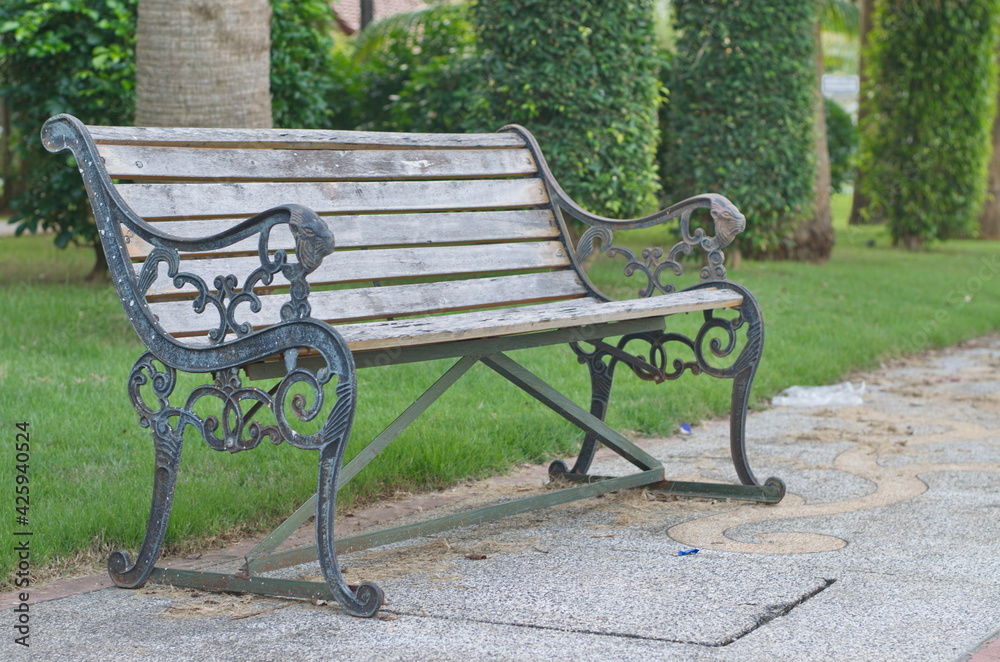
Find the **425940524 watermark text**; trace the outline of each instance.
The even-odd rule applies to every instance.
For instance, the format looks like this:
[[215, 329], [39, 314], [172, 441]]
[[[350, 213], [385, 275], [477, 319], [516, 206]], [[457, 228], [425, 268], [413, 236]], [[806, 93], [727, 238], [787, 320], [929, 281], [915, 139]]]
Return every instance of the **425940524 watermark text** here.
[[32, 580], [31, 573], [31, 537], [33, 533], [30, 526], [30, 477], [29, 473], [31, 454], [29, 426], [28, 421], [15, 424], [13, 451], [15, 461], [14, 486], [14, 516], [16, 524], [13, 535], [13, 540], [16, 562], [14, 573], [14, 585], [17, 592], [18, 603], [13, 609], [14, 622], [13, 627], [15, 644], [26, 648], [30, 646], [30, 589]]

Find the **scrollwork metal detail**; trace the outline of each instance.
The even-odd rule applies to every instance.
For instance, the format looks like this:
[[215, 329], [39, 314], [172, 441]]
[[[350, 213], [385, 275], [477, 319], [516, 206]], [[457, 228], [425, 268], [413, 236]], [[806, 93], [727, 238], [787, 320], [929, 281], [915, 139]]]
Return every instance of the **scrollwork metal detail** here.
[[[715, 360], [730, 357], [741, 344], [737, 332], [748, 322], [740, 308], [735, 308], [736, 317], [729, 319], [716, 317], [713, 310], [704, 311], [704, 320], [696, 335], [692, 338], [679, 333], [668, 333], [660, 331], [636, 333], [623, 336], [613, 345], [601, 340], [585, 341], [595, 349], [589, 351], [582, 348], [579, 343], [570, 343], [579, 361], [591, 365], [602, 365], [606, 358], [611, 363], [603, 370], [609, 372], [616, 363], [625, 363], [639, 379], [659, 383], [677, 379], [688, 370], [695, 375], [703, 373], [720, 378], [731, 378], [744, 369], [744, 356], [749, 357], [757, 350], [745, 348], [755, 344], [753, 325], [748, 332], [744, 347], [735, 361], [727, 366], [718, 366]], [[672, 342], [686, 347], [693, 357], [689, 361], [678, 357], [670, 359], [667, 348]], [[648, 350], [643, 354], [630, 353], [628, 346], [638, 341], [648, 343]], [[722, 331], [722, 338], [711, 334]]]
[[230, 333], [239, 338], [249, 335], [254, 329], [249, 322], [237, 323], [237, 308], [246, 303], [251, 313], [259, 313], [262, 307], [256, 288], [271, 286], [277, 273], [281, 273], [290, 283], [290, 300], [283, 305], [280, 312], [282, 322], [308, 318], [312, 311], [307, 299], [311, 289], [305, 277], [317, 268], [325, 256], [333, 252], [335, 246], [333, 236], [324, 222], [314, 214], [307, 214], [305, 208], [290, 206], [287, 220], [295, 240], [297, 262], [289, 262], [286, 251], [281, 249], [271, 252], [269, 245], [270, 233], [274, 226], [286, 220], [280, 217], [273, 217], [259, 229], [258, 255], [261, 266], [249, 274], [239, 289], [237, 276], [231, 274], [215, 276], [211, 289], [202, 277], [188, 272], [180, 272], [180, 257], [177, 248], [162, 246], [155, 247], [147, 257], [138, 276], [138, 291], [145, 297], [156, 280], [161, 262], [167, 266], [167, 276], [178, 289], [191, 285], [196, 291], [192, 306], [195, 313], [201, 314], [211, 306], [219, 316], [219, 325], [208, 333], [208, 338], [214, 345], [224, 342]]
[[669, 269], [676, 276], [683, 274], [683, 268], [679, 263], [670, 259], [661, 262], [663, 251], [656, 247], [644, 249], [641, 253], [641, 261], [631, 249], [613, 245], [613, 236], [611, 231], [602, 227], [595, 227], [587, 230], [580, 239], [575, 257], [580, 263], [593, 252], [595, 242], [600, 242], [604, 253], [610, 257], [625, 256], [628, 260], [622, 271], [629, 278], [637, 272], [646, 276], [646, 286], [639, 290], [638, 296], [644, 298], [652, 296], [655, 292], [670, 293], [675, 291], [675, 285], [662, 282], [662, 274]]
[[708, 235], [703, 228], [697, 228], [692, 231], [690, 217], [697, 206], [690, 205], [679, 214], [680, 241], [671, 248], [665, 260], [662, 249], [655, 247], [643, 249], [639, 258], [631, 249], [613, 245], [613, 233], [607, 226], [595, 226], [588, 229], [579, 239], [575, 255], [577, 261], [581, 262], [592, 254], [598, 242], [607, 257], [625, 256], [628, 261], [622, 270], [626, 278], [640, 272], [646, 279], [646, 285], [639, 290], [638, 296], [642, 298], [649, 297], [658, 292], [664, 294], [676, 292], [675, 286], [662, 280], [664, 273], [668, 271], [679, 277], [683, 274], [682, 256], [691, 254], [696, 246], [705, 251], [707, 264], [700, 271], [700, 281], [725, 280], [726, 276], [723, 248], [729, 245], [735, 237], [745, 226], [745, 218], [729, 201], [721, 196], [706, 196], [714, 224], [715, 236]]
[[[292, 421], [307, 422], [314, 420], [324, 407], [324, 387], [332, 378], [333, 373], [325, 367], [315, 372], [294, 366], [276, 387], [273, 395], [258, 388], [243, 386], [237, 368], [229, 368], [218, 371], [212, 384], [204, 384], [193, 389], [182, 407], [170, 406], [169, 399], [176, 385], [176, 371], [167, 365], [161, 367], [153, 355], [147, 351], [135, 364], [129, 378], [129, 394], [134, 407], [139, 414], [141, 427], [153, 427], [162, 438], [180, 437], [187, 426], [195, 427], [211, 449], [233, 453], [254, 448], [266, 439], [277, 445], [284, 442], [300, 448], [318, 448], [345, 435], [345, 430], [349, 430], [355, 401], [354, 384], [351, 379], [342, 379], [335, 388], [336, 401], [322, 429], [313, 435], [302, 434], [294, 429]], [[207, 399], [218, 401], [217, 413], [204, 418], [195, 412], [195, 406]], [[273, 413], [276, 423], [270, 426], [250, 419], [263, 406]], [[143, 396], [142, 389], [148, 385], [158, 403], [152, 407]], [[311, 393], [310, 399], [300, 393], [291, 394], [292, 386], [305, 385]], [[242, 404], [249, 401], [256, 405], [245, 413]]]

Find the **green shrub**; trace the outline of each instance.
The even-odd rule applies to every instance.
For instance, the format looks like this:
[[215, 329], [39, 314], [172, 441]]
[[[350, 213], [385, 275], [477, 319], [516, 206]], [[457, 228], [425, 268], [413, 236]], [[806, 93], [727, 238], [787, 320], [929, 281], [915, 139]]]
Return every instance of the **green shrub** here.
[[681, 35], [671, 67], [662, 175], [668, 199], [677, 199], [704, 192], [716, 192], [728, 196], [747, 217], [747, 229], [739, 237], [743, 252], [759, 256], [783, 252], [802, 218], [810, 213], [814, 195], [814, 89], [816, 84], [814, 29], [818, 6], [813, 2], [782, 0], [770, 2], [675, 0], [676, 23]]
[[18, 222], [18, 231], [54, 230], [56, 246], [63, 247], [72, 242], [95, 245], [97, 236], [85, 190], [72, 158], [64, 155], [54, 156], [44, 151], [37, 134], [44, 120], [57, 113], [72, 113], [88, 123], [129, 125], [134, 114], [134, 66], [135, 0], [66, 0], [56, 3], [27, 0], [5, 0], [0, 6], [0, 81], [12, 128], [10, 144], [18, 164], [21, 192], [11, 201], [12, 222]]
[[[0, 6], [0, 80], [12, 127], [12, 146], [22, 181], [10, 206], [19, 231], [53, 230], [56, 246], [63, 247], [70, 243], [97, 246], [97, 237], [86, 193], [71, 156], [45, 153], [37, 134], [46, 118], [59, 113], [72, 113], [88, 124], [131, 125], [134, 117], [134, 41], [137, 0], [64, 0], [57, 3], [34, 0], [5, 0]], [[290, 128], [323, 125], [331, 113], [327, 100], [335, 91], [332, 77], [333, 45], [329, 35], [333, 12], [323, 0], [273, 0], [271, 88], [275, 125]], [[103, 255], [97, 252], [100, 267]]]
[[330, 4], [325, 0], [271, 0], [272, 12], [271, 27], [270, 84], [274, 127], [287, 128], [314, 128], [327, 126], [333, 113], [328, 100], [339, 97], [335, 79], [331, 74], [336, 67], [335, 45], [331, 36], [335, 21]]
[[478, 92], [482, 85], [478, 78], [470, 79], [466, 74], [468, 62], [477, 59], [475, 35], [464, 6], [440, 5], [419, 11], [395, 15], [371, 24], [338, 53], [338, 66], [334, 74], [346, 99], [337, 94], [330, 97], [330, 105], [335, 108], [334, 121], [339, 128], [398, 131], [432, 131], [461, 130], [468, 113], [462, 111], [464, 100]]
[[837, 102], [827, 98], [824, 103], [826, 130], [831, 176], [831, 192], [841, 192], [845, 185], [853, 181], [855, 169], [855, 156], [858, 145], [858, 130], [852, 118]]
[[[410, 76], [389, 109], [392, 125], [400, 130], [432, 132], [486, 132], [496, 130], [500, 125], [490, 115], [485, 94], [486, 75], [483, 58], [478, 48], [473, 28], [464, 10], [449, 21], [454, 26], [452, 46], [419, 62], [415, 62]], [[449, 18], [446, 13], [440, 23], [448, 26]], [[433, 26], [427, 25], [425, 31], [431, 30]]]
[[[489, 7], [474, 6], [471, 18], [489, 26], [503, 8], [518, 10], [513, 31], [475, 30], [466, 6], [442, 5], [376, 22], [363, 31], [343, 53], [335, 74], [341, 93], [330, 98], [335, 127], [403, 131], [491, 131], [511, 122], [523, 123], [538, 136], [551, 166], [564, 186], [581, 203], [601, 213], [621, 216], [641, 214], [654, 207], [657, 81], [654, 76], [658, 60], [652, 49], [651, 8], [647, 2], [630, 2], [612, 18], [591, 8], [563, 0], [562, 4], [535, 2], [491, 3]], [[526, 26], [534, 30], [536, 46], [511, 54], [523, 62], [500, 57]], [[557, 14], [560, 37], [550, 37], [545, 26]], [[512, 76], [533, 87], [509, 83]], [[494, 32], [504, 32], [500, 42]]]
[[599, 0], [484, 0], [471, 3], [472, 18], [483, 50], [482, 70], [487, 76], [483, 99], [470, 104], [480, 115], [472, 121], [497, 127], [508, 122], [522, 124], [533, 132], [544, 149], [551, 168], [569, 194], [580, 204], [595, 212], [619, 217], [640, 215], [653, 209], [658, 185], [654, 159], [658, 138], [656, 110], [659, 98], [651, 0], [622, 0], [613, 6]]
[[870, 219], [888, 221], [893, 240], [913, 249], [930, 240], [973, 234], [985, 191], [996, 80], [995, 49], [1000, 2], [996, 0], [967, 0], [944, 2], [897, 0], [876, 3], [866, 60], [868, 79], [873, 82], [869, 110], [861, 126], [862, 144], [859, 167], [864, 174], [862, 187], [871, 204], [866, 211]]

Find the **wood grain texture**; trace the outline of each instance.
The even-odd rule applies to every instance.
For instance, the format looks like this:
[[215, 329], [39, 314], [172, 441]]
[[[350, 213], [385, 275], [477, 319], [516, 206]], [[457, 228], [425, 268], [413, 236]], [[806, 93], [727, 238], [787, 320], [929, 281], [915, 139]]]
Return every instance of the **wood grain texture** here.
[[[569, 329], [595, 324], [651, 318], [694, 311], [732, 307], [742, 304], [742, 296], [730, 290], [696, 290], [636, 300], [605, 302], [590, 298], [509, 308], [400, 320], [337, 325], [337, 329], [353, 351], [393, 351], [400, 348], [513, 335], [557, 329]], [[181, 340], [194, 346], [206, 345], [208, 340], [200, 336]]]
[[[347, 290], [315, 292], [309, 296], [313, 317], [334, 323], [418, 315], [584, 297], [587, 291], [573, 270], [560, 271], [441, 282], [359, 288]], [[177, 336], [204, 334], [219, 324], [218, 315], [210, 310], [205, 314], [194, 314], [191, 301], [170, 301], [151, 304], [150, 308], [168, 333]], [[248, 322], [257, 329], [280, 322], [280, 308], [289, 298], [288, 293], [261, 296], [262, 311], [254, 315], [246, 305], [237, 314], [237, 323]]]
[[391, 348], [517, 334], [546, 330], [577, 327], [592, 324], [660, 316], [702, 310], [736, 306], [742, 302], [742, 296], [730, 290], [698, 290], [642, 299], [608, 302], [589, 298], [567, 302], [548, 303], [509, 309], [471, 312], [446, 316], [344, 325], [337, 327], [353, 351]]
[[104, 145], [99, 150], [111, 177], [138, 180], [179, 181], [191, 180], [210, 181], [375, 181], [401, 179], [483, 178], [534, 174], [538, 169], [528, 149], [492, 150], [477, 149], [463, 150], [446, 149], [398, 150], [322, 150], [288, 149], [280, 150], [181, 148], [158, 146]]
[[[469, 212], [331, 216], [323, 217], [333, 233], [338, 248], [358, 248], [455, 243], [486, 243], [559, 238], [560, 232], [550, 209], [528, 209], [524, 210]], [[204, 238], [221, 232], [246, 219], [224, 219], [153, 222], [154, 227], [162, 233], [188, 238]], [[279, 225], [271, 231], [270, 248], [290, 250], [295, 247], [288, 225]], [[136, 259], [144, 258], [153, 247], [123, 227], [129, 254]], [[258, 249], [258, 237], [252, 237], [220, 250], [213, 254], [256, 254]]]
[[232, 216], [249, 216], [284, 204], [297, 204], [305, 206], [320, 214], [404, 211], [440, 211], [470, 209], [497, 209], [530, 207], [548, 203], [548, 198], [542, 179], [528, 178], [509, 180], [483, 180], [305, 183], [125, 184], [117, 186], [118, 193], [138, 215], [148, 220], [179, 218], [206, 218]]
[[[326, 258], [321, 266], [308, 277], [312, 285], [463, 274], [498, 273], [516, 271], [564, 268], [571, 265], [561, 242], [532, 242], [503, 244], [364, 250], [337, 252]], [[211, 287], [216, 276], [236, 275], [240, 286], [249, 274], [259, 267], [260, 263], [258, 257], [238, 257], [203, 260], [188, 260], [181, 263], [181, 271], [199, 276]], [[179, 289], [174, 287], [172, 279], [166, 276], [166, 268], [161, 263], [158, 276], [150, 287], [148, 300], [152, 302], [164, 295], [173, 298], [194, 295], [195, 289], [188, 284]], [[274, 278], [273, 287], [288, 286], [288, 281], [279, 273]], [[135, 269], [138, 275], [143, 265], [137, 263]]]
[[461, 149], [505, 149], [525, 147], [525, 140], [513, 133], [479, 134], [435, 134], [287, 129], [221, 129], [87, 126], [92, 137], [97, 144], [168, 145], [183, 147], [204, 147], [322, 149], [417, 149], [431, 147], [443, 147]]

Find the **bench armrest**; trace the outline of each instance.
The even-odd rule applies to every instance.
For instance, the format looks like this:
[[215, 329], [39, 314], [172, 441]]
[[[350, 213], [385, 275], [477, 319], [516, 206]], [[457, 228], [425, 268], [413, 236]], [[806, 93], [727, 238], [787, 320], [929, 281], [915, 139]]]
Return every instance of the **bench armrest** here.
[[[160, 262], [167, 264], [167, 273], [176, 287], [191, 285], [198, 291], [193, 304], [194, 312], [202, 313], [210, 302], [221, 315], [221, 326], [209, 334], [212, 341], [221, 342], [229, 331], [243, 337], [251, 332], [250, 323], [236, 324], [235, 308], [248, 302], [252, 312], [259, 312], [260, 304], [255, 288], [270, 285], [275, 275], [281, 273], [290, 283], [290, 300], [281, 307], [281, 321], [309, 318], [311, 310], [307, 300], [310, 289], [306, 276], [321, 265], [324, 258], [333, 252], [335, 245], [333, 234], [320, 217], [310, 209], [300, 205], [289, 204], [273, 208], [256, 215], [218, 234], [200, 238], [182, 238], [158, 232], [143, 222], [127, 225], [137, 236], [156, 247], [147, 257], [139, 274], [136, 289], [144, 297], [157, 276]], [[179, 272], [179, 252], [206, 252], [229, 246], [254, 235], [258, 235], [258, 258], [261, 266], [246, 275], [241, 287], [235, 275], [219, 275], [214, 278], [214, 291], [200, 276]], [[288, 224], [294, 239], [296, 262], [290, 262], [284, 249], [272, 251], [268, 245], [273, 227]]]
[[[733, 241], [738, 233], [745, 229], [746, 220], [734, 204], [722, 195], [708, 193], [692, 197], [644, 217], [624, 220], [611, 219], [590, 213], [579, 206], [561, 187], [551, 172], [537, 143], [529, 131], [518, 125], [507, 125], [500, 130], [517, 133], [523, 137], [536, 159], [541, 176], [545, 181], [554, 204], [559, 210], [591, 227], [578, 240], [574, 258], [580, 263], [593, 252], [595, 242], [599, 241], [604, 252], [610, 256], [624, 255], [630, 260], [624, 270], [627, 277], [639, 271], [648, 276], [649, 284], [639, 292], [639, 296], [646, 297], [657, 291], [665, 293], [674, 291], [674, 286], [661, 282], [660, 277], [667, 268], [679, 277], [684, 271], [678, 259], [682, 255], [690, 255], [697, 246], [706, 252], [707, 264], [701, 271], [701, 281], [724, 280], [726, 276], [723, 249]], [[612, 231], [652, 227], [675, 219], [679, 221], [681, 239], [668, 251], [666, 260], [660, 261], [664, 254], [661, 248], [643, 249], [641, 261], [630, 249], [613, 246]], [[698, 209], [707, 209], [712, 217], [714, 235], [710, 235], [702, 228], [691, 229], [691, 214]]]
[[[137, 215], [117, 192], [86, 126], [73, 116], [61, 115], [49, 119], [42, 128], [42, 142], [50, 152], [71, 151], [77, 161], [92, 204], [96, 223], [114, 284], [130, 321], [143, 343], [159, 358], [173, 367], [191, 372], [203, 372], [230, 364], [232, 352], [224, 347], [234, 334], [239, 340], [252, 332], [251, 324], [235, 322], [236, 307], [247, 304], [252, 312], [259, 312], [261, 304], [254, 288], [270, 285], [275, 275], [281, 273], [290, 283], [290, 299], [281, 307], [281, 320], [285, 322], [308, 319], [310, 315], [308, 275], [334, 250], [334, 238], [328, 227], [316, 213], [304, 206], [291, 204], [273, 208], [256, 215], [218, 234], [199, 238], [184, 238], [161, 232]], [[167, 266], [167, 275], [178, 289], [190, 284], [196, 291], [192, 313], [200, 314], [211, 306], [220, 317], [220, 326], [210, 333], [211, 347], [199, 348], [180, 344], [163, 330], [147, 304], [146, 294], [158, 275], [161, 262]], [[235, 275], [219, 274], [211, 284], [196, 275], [182, 272], [179, 252], [199, 252], [216, 250], [257, 235], [260, 267], [247, 274], [241, 286]], [[154, 247], [136, 275], [122, 231], [123, 226]], [[294, 237], [295, 261], [290, 260], [285, 250], [269, 250], [270, 231], [278, 224], [288, 224]], [[258, 340], [249, 360], [286, 349], [270, 341]]]

